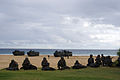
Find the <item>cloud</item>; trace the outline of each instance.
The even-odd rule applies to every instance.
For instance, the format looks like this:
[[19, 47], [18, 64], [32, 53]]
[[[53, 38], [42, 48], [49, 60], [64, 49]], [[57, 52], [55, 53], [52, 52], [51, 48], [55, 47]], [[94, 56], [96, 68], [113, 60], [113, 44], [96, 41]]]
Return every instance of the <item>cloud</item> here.
[[103, 1], [89, 0], [66, 0], [62, 1], [54, 0], [11, 0], [13, 1], [5, 0], [1, 0], [0, 3], [0, 43], [1, 47], [8, 48], [37, 48], [119, 48], [120, 46], [120, 36], [119, 38], [120, 32], [120, 25], [119, 21], [120, 17], [119, 15], [120, 11], [119, 0], [107, 0]]

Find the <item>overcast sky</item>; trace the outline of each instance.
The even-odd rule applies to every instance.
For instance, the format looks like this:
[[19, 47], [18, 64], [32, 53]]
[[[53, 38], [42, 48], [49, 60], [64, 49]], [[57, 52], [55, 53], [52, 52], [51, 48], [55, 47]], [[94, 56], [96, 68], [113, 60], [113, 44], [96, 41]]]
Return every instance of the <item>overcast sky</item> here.
[[0, 48], [39, 48], [66, 49], [116, 49], [120, 48], [120, 0], [0, 0]]

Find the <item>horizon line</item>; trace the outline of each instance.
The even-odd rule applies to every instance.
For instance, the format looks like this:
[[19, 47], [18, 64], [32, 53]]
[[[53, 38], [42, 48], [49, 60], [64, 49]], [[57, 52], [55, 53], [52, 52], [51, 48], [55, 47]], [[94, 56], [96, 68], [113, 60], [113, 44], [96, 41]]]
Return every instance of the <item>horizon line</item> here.
[[118, 48], [0, 48], [1, 49], [77, 49], [90, 50], [118, 50], [120, 48], [116, 49]]

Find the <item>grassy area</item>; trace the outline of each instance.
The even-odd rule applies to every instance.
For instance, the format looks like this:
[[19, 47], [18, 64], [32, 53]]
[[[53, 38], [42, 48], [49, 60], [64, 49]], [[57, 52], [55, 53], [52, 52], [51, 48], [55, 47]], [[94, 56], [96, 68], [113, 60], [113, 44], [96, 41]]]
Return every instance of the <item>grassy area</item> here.
[[0, 80], [120, 80], [120, 68], [108, 68], [105, 67], [101, 68], [90, 68], [75, 70], [72, 69], [68, 70], [58, 71], [60, 70], [52, 71], [46, 71], [36, 70], [36, 71], [34, 70], [30, 70], [26, 71], [22, 70], [18, 71], [12, 71], [0, 70]]

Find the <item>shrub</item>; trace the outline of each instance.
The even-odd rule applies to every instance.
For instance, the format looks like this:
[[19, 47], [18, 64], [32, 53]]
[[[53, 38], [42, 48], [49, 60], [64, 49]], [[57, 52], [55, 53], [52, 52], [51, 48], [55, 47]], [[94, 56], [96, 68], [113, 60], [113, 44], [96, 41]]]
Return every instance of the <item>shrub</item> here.
[[118, 56], [120, 56], [120, 48], [119, 51], [117, 53]]

